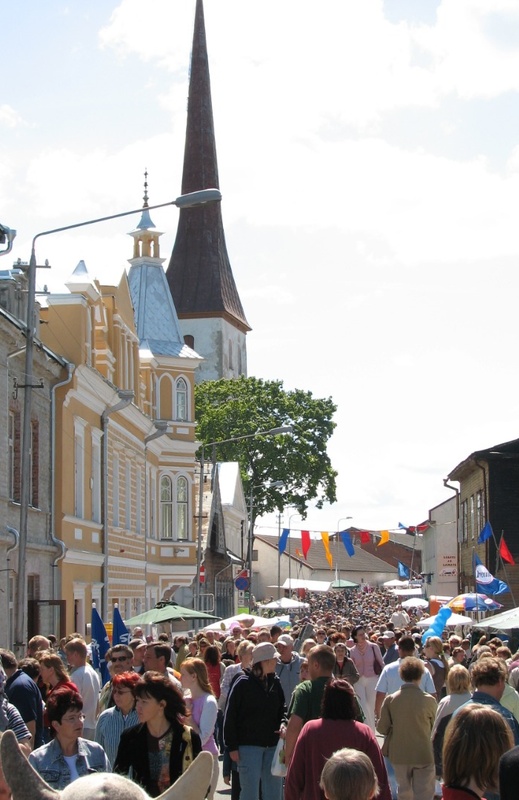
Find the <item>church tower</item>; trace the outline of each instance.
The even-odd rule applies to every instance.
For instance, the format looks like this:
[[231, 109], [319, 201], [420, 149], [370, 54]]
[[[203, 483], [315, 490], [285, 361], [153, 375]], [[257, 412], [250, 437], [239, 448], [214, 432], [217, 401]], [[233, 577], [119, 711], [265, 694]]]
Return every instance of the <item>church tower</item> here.
[[[246, 335], [250, 328], [245, 316], [233, 275], [226, 247], [220, 203], [180, 209], [176, 240], [166, 274], [184, 339], [188, 346], [202, 355], [204, 360], [197, 371], [196, 382], [223, 378], [232, 378], [247, 374]], [[197, 0], [191, 61], [187, 121], [182, 183], [182, 194], [211, 187], [219, 188], [219, 184], [203, 6], [202, 0]]]

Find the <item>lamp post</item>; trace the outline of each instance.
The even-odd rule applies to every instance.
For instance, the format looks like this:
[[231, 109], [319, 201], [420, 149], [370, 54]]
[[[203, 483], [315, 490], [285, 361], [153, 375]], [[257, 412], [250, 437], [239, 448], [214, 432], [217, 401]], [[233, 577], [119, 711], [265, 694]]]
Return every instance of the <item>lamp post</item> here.
[[353, 516], [348, 516], [339, 519], [337, 524], [336, 541], [336, 559], [335, 580], [336, 584], [340, 579], [339, 558], [339, 538], [340, 528], [341, 522], [353, 519]]
[[[248, 560], [249, 582], [249, 612], [252, 612], [252, 585], [253, 563], [253, 530], [254, 526], [253, 503], [253, 493], [255, 489], [262, 488], [265, 484], [260, 484], [250, 487], [249, 512], [248, 546]], [[285, 485], [282, 481], [275, 481], [267, 485], [267, 488], [279, 488]], [[279, 582], [279, 549], [278, 547], [278, 584]]]
[[[270, 436], [294, 432], [292, 426], [280, 426], [263, 431], [259, 431], [252, 433], [217, 441], [202, 444], [200, 462], [199, 506], [198, 513], [197, 540], [197, 568], [195, 586], [194, 609], [200, 610], [199, 606], [200, 600], [200, 578], [202, 535], [203, 492], [205, 460], [205, 448], [213, 447], [213, 453], [215, 448], [220, 445], [255, 438], [261, 436]], [[249, 527], [249, 538], [250, 536], [250, 525]]]
[[[142, 213], [142, 208], [132, 210], [81, 222], [41, 232], [35, 235], [32, 241], [30, 261], [28, 267], [28, 287], [27, 292], [25, 364], [25, 391], [23, 409], [21, 464], [20, 531], [20, 539], [18, 551], [18, 588], [15, 615], [14, 647], [20, 652], [24, 646], [27, 593], [26, 559], [28, 510], [30, 503], [30, 482], [27, 477], [30, 467], [32, 396], [33, 382], [34, 322], [37, 263], [35, 249], [36, 241], [41, 237], [71, 230], [136, 214]], [[216, 189], [206, 189], [182, 195], [171, 201], [146, 207], [151, 210], [173, 205], [180, 208], [202, 205], [221, 200], [221, 192]], [[6, 237], [12, 245], [12, 230]], [[102, 611], [106, 614], [106, 608]]]
[[302, 517], [300, 513], [290, 514], [288, 524], [289, 528], [288, 545], [288, 554], [289, 562], [288, 566], [289, 584], [289, 590], [290, 596], [292, 591], [291, 582], [291, 561], [290, 542], [290, 538], [291, 522], [292, 518], [297, 517]]

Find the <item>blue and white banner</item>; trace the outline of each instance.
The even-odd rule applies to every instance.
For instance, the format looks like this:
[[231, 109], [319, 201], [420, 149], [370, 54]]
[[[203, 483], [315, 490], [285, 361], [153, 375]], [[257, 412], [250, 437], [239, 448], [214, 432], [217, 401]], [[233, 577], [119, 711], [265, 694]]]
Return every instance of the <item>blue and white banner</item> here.
[[110, 646], [110, 642], [103, 622], [94, 604], [92, 610], [91, 639], [92, 665], [94, 669], [100, 672], [102, 684], [103, 686], [110, 678], [105, 656]]
[[508, 584], [494, 577], [482, 563], [476, 554], [474, 554], [474, 570], [476, 582], [476, 592], [492, 595], [497, 595], [511, 591], [510, 590]]
[[129, 645], [129, 632], [123, 621], [117, 605], [115, 605], [113, 611], [113, 626], [112, 639], [113, 645], [120, 644]]

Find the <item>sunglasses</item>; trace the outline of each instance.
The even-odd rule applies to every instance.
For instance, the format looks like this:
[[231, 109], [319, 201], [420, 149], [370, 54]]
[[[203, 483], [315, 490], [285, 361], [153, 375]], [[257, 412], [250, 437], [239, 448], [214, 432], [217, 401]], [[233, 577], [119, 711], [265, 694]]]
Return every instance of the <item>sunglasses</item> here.
[[113, 657], [111, 658], [111, 662], [114, 663], [126, 661], [130, 660], [128, 656], [122, 656], [120, 657]]

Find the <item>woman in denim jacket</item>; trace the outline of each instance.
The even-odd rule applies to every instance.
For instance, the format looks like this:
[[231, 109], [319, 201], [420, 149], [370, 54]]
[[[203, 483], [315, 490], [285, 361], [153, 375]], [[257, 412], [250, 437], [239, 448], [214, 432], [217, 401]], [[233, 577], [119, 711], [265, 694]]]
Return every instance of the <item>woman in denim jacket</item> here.
[[54, 691], [47, 701], [47, 713], [53, 737], [50, 742], [35, 750], [29, 756], [30, 763], [46, 782], [54, 789], [61, 790], [77, 778], [95, 772], [111, 772], [110, 763], [103, 748], [97, 743], [81, 738], [84, 717], [82, 713], [83, 703], [80, 694], [64, 687]]

